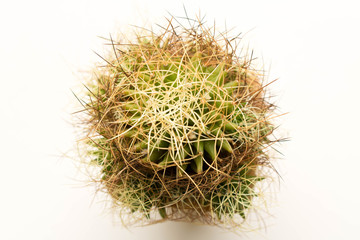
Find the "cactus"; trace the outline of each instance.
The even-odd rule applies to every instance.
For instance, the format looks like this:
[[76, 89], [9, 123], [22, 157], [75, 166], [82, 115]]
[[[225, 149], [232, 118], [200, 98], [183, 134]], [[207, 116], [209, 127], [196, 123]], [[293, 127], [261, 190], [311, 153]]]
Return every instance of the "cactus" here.
[[124, 44], [109, 38], [109, 44], [114, 52], [105, 58], [105, 65], [96, 69], [95, 77], [86, 83], [88, 94], [87, 100], [82, 100], [87, 116], [85, 124], [88, 133], [86, 141], [88, 152], [92, 160], [101, 170], [100, 182], [118, 207], [136, 216], [142, 216], [150, 221], [156, 218], [156, 211], [163, 219], [176, 220], [195, 220], [208, 223], [240, 224], [235, 215], [245, 219], [248, 213], [248, 209], [253, 207], [252, 199], [259, 196], [255, 183], [264, 180], [260, 170], [271, 163], [265, 149], [276, 140], [269, 140], [274, 128], [269, 120], [272, 110], [272, 105], [266, 101], [261, 72], [252, 68], [251, 59], [236, 55], [236, 39], [229, 40], [223, 34], [213, 35], [214, 29], [206, 28], [201, 21], [195, 21], [191, 27], [174, 28], [172, 19], [159, 34], [151, 33], [139, 34], [134, 42]]

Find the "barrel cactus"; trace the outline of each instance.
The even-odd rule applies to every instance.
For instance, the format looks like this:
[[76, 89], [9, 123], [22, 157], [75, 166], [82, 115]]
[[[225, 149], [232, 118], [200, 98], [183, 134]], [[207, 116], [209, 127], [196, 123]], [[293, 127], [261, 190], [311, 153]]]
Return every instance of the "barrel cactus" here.
[[214, 29], [205, 27], [201, 21], [194, 21], [190, 27], [175, 27], [172, 21], [158, 33], [148, 32], [138, 34], [133, 42], [122, 42], [110, 38], [108, 45], [113, 52], [102, 58], [105, 63], [94, 70], [93, 78], [85, 83], [88, 97], [81, 99], [87, 117], [83, 122], [86, 129], [86, 151], [92, 163], [100, 169], [100, 176], [95, 179], [111, 198], [123, 216], [129, 217], [137, 222], [141, 219], [151, 223], [160, 219], [194, 221], [210, 224], [219, 224], [240, 226], [246, 217], [260, 191], [256, 186], [267, 177], [261, 171], [271, 165], [266, 149], [276, 140], [271, 136], [275, 127], [270, 121], [273, 105], [268, 103], [262, 82], [263, 75], [252, 67], [251, 56], [240, 56], [237, 50], [238, 38], [229, 39], [222, 34], [214, 35]]

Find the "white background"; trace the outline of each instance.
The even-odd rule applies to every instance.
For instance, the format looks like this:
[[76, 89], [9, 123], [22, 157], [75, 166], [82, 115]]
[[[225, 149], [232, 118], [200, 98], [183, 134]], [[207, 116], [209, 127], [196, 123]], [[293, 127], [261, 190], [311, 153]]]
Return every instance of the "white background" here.
[[[184, 16], [182, 1], [116, 1], [1, 1], [0, 12], [0, 109], [1, 158], [0, 175], [0, 239], [65, 239], [69, 240], [122, 239], [155, 239], [159, 240], [184, 239], [240, 239], [245, 238], [213, 227], [192, 227], [171, 223], [127, 230], [119, 226], [117, 219], [107, 212], [101, 196], [94, 199], [94, 187], [85, 187], [84, 176], [78, 171], [76, 162], [62, 156], [73, 148], [76, 136], [72, 127], [67, 121], [75, 103], [70, 89], [77, 89], [82, 71], [87, 70], [99, 59], [92, 51], [102, 52], [104, 41], [97, 37], [124, 30], [131, 24], [142, 25], [154, 22], [162, 22], [168, 11], [176, 16]], [[256, 1], [194, 1], [183, 1], [191, 17], [200, 12], [206, 14], [210, 24], [215, 19], [220, 28], [226, 24], [240, 32], [247, 32], [244, 43], [255, 49], [255, 55], [263, 58], [266, 68], [271, 70], [269, 79], [281, 78], [269, 88], [277, 96], [276, 101], [282, 112], [290, 112], [282, 121], [281, 127], [292, 140], [279, 147], [285, 156], [277, 164], [283, 178], [278, 194], [270, 209], [272, 217], [266, 217], [267, 229], [254, 233], [248, 233], [248, 239], [289, 240], [360, 239], [359, 175], [360, 159], [359, 97], [360, 79], [360, 16], [357, 1]]]

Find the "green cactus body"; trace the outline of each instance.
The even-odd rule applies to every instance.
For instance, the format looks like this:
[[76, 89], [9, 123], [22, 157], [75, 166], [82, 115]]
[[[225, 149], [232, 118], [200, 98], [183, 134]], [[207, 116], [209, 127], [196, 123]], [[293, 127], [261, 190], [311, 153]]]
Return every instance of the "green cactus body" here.
[[[249, 67], [249, 63], [228, 50], [232, 43], [227, 42], [225, 47], [207, 31], [198, 29], [199, 33], [193, 36], [186, 29], [179, 33], [169, 28], [162, 34], [141, 36], [137, 42], [117, 50], [117, 45], [112, 41], [115, 53], [107, 59], [108, 65], [104, 68], [100, 69], [94, 83], [88, 85], [91, 100], [86, 104], [92, 134], [88, 143], [95, 163], [102, 168], [102, 183], [116, 202], [134, 212], [143, 213], [146, 218], [151, 218], [150, 211], [157, 208], [161, 217], [172, 219], [185, 218], [189, 214], [200, 220], [210, 215], [213, 221], [225, 222], [224, 218], [234, 219], [235, 214], [245, 218], [247, 209], [251, 207], [251, 199], [257, 196], [254, 184], [263, 179], [258, 173], [259, 167], [268, 159], [264, 150], [270, 143], [268, 137], [274, 129], [268, 120], [270, 106], [265, 100], [260, 82], [261, 76]], [[249, 170], [253, 172], [253, 176], [248, 175]]]

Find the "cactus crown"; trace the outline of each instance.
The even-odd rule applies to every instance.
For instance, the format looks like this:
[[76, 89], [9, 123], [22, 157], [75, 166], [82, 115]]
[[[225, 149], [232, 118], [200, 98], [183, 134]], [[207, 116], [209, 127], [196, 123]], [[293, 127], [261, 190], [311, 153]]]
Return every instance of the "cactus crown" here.
[[251, 66], [251, 56], [237, 56], [238, 37], [231, 40], [223, 34], [213, 35], [214, 29], [205, 27], [201, 21], [194, 21], [189, 28], [173, 26], [173, 19], [160, 33], [138, 34], [135, 42], [125, 44], [109, 39], [113, 53], [105, 59], [106, 65], [97, 69], [96, 77], [87, 83], [88, 100], [83, 101], [87, 115], [88, 139], [86, 143], [93, 162], [101, 168], [101, 184], [119, 207], [136, 215], [153, 220], [151, 213], [157, 212], [165, 219], [197, 220], [209, 223], [237, 223], [235, 215], [246, 218], [248, 209], [252, 207], [252, 198], [259, 196], [254, 183], [264, 179], [260, 172], [261, 167], [269, 165], [269, 159], [265, 150], [272, 142], [268, 137], [273, 131], [273, 125], [268, 121], [272, 105], [267, 102], [261, 81], [263, 76]]

